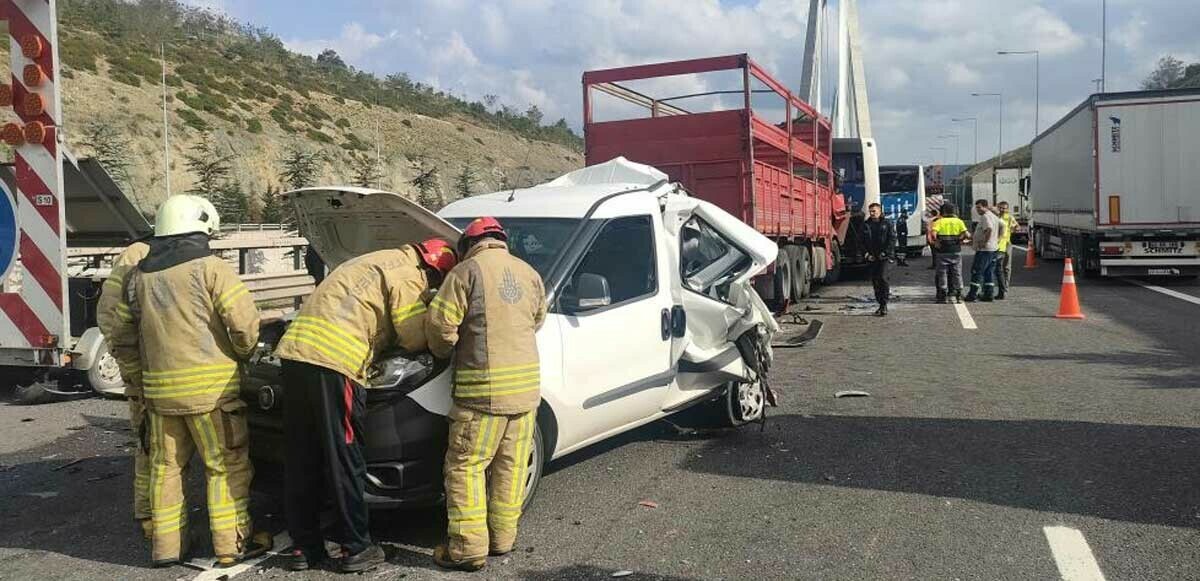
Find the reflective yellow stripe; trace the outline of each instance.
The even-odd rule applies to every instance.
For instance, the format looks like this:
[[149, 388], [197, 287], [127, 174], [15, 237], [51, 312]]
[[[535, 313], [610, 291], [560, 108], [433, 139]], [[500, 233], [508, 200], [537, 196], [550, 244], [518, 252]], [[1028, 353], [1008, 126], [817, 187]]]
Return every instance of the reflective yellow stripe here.
[[232, 301], [244, 295], [249, 293], [249, 289], [244, 284], [240, 283], [235, 286], [217, 298], [216, 304], [217, 308], [224, 311]]
[[290, 325], [285, 337], [303, 334], [313, 339], [327, 343], [326, 347], [337, 350], [349, 359], [360, 361], [366, 359], [370, 351], [368, 347], [356, 340], [352, 341], [346, 340], [340, 331], [333, 332], [327, 324], [320, 324], [309, 321], [298, 321]]
[[152, 393], [147, 389], [143, 395], [148, 399], [154, 399], [170, 397], [171, 398], [180, 398], [200, 395], [219, 394], [228, 391], [235, 393], [240, 389], [240, 385], [234, 381], [228, 384], [216, 386], [209, 388], [202, 388], [189, 391], [165, 393]]
[[146, 371], [145, 378], [163, 378], [180, 377], [185, 378], [191, 375], [220, 371], [236, 371], [237, 367], [237, 363], [221, 363], [180, 369], [160, 371]]
[[332, 359], [345, 365], [350, 369], [359, 370], [363, 367], [363, 361], [355, 361], [340, 354], [340, 351], [336, 353], [330, 350], [328, 345], [317, 342], [322, 338], [315, 335], [311, 335], [303, 331], [297, 331], [294, 333], [289, 331], [286, 339], [312, 347]]
[[352, 345], [364, 351], [369, 351], [369, 345], [363, 342], [331, 322], [317, 317], [307, 316], [299, 316], [292, 325], [299, 323], [306, 326], [314, 325]]
[[118, 275], [116, 276], [111, 276], [105, 280], [103, 287], [107, 288], [111, 287], [120, 290], [123, 286], [124, 283], [123, 276]]
[[525, 387], [503, 390], [496, 390], [481, 392], [470, 392], [466, 393], [456, 390], [454, 394], [457, 397], [469, 398], [492, 397], [520, 394], [538, 390], [539, 386], [535, 384], [529, 387]]
[[130, 308], [127, 304], [123, 303], [118, 303], [115, 308], [118, 316], [122, 322], [126, 322], [127, 323], [133, 321], [132, 313]]
[[207, 382], [218, 381], [236, 376], [236, 368], [234, 369], [217, 371], [185, 376], [161, 378], [145, 379], [143, 383], [149, 386], [164, 387], [198, 385]]
[[455, 382], [455, 387], [460, 390], [468, 392], [486, 390], [497, 388], [506, 388], [533, 385], [535, 386], [540, 384], [540, 379], [536, 376], [532, 377], [528, 377], [516, 378], [503, 381], [489, 381], [468, 383], [460, 382]]
[[464, 316], [461, 310], [455, 305], [439, 296], [434, 298], [429, 307], [443, 314], [447, 320], [454, 322], [461, 322]]
[[468, 369], [462, 369], [456, 370], [455, 375], [459, 377], [480, 376], [499, 375], [509, 373], [532, 371], [540, 369], [540, 364], [535, 363], [516, 366], [500, 367], [486, 369], [482, 370]]
[[493, 385], [540, 379], [540, 371], [528, 372], [527, 373], [487, 377], [476, 379], [467, 379], [456, 376], [455, 381], [456, 385], [464, 386], [485, 385]]
[[455, 520], [456, 515], [458, 520], [471, 520], [467, 517], [480, 514], [486, 514], [487, 510], [486, 505], [481, 507], [470, 508], [452, 507], [448, 507], [448, 515], [451, 520]]
[[413, 317], [427, 312], [428, 310], [427, 306], [422, 302], [419, 301], [404, 307], [400, 307], [394, 310], [392, 317], [393, 321], [397, 323], [400, 323]]

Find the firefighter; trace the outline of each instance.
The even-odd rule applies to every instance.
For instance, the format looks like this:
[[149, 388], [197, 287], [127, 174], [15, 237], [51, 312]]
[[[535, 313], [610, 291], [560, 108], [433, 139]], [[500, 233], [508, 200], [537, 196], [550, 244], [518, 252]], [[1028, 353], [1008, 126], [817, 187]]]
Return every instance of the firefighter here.
[[933, 224], [931, 233], [936, 251], [935, 256], [937, 268], [935, 278], [937, 303], [946, 303], [948, 297], [956, 303], [961, 303], [962, 278], [961, 273], [961, 245], [970, 239], [965, 223], [957, 215], [957, 209], [952, 203], [942, 205], [938, 219]]
[[364, 490], [366, 469], [362, 448], [366, 371], [377, 353], [394, 345], [413, 353], [426, 350], [425, 321], [429, 288], [435, 288], [457, 260], [448, 242], [433, 238], [422, 243], [368, 253], [336, 267], [308, 298], [274, 351], [281, 361], [284, 384], [285, 488], [286, 521], [294, 545], [288, 554], [287, 568], [301, 571], [320, 562], [326, 553], [318, 514], [327, 500], [335, 512], [334, 540], [343, 548], [339, 571], [349, 573], [369, 570], [384, 562], [384, 551], [370, 539]]
[[250, 357], [256, 347], [259, 331], [259, 315], [247, 288], [225, 262], [211, 253], [208, 241], [219, 229], [218, 213], [210, 202], [197, 196], [179, 195], [168, 198], [160, 207], [148, 255], [127, 275], [117, 312], [119, 320], [111, 340], [125, 360], [122, 367], [140, 375], [149, 426], [150, 498], [153, 526], [152, 557], [155, 567], [181, 563], [187, 551], [188, 511], [181, 474], [196, 450], [206, 469], [209, 524], [218, 567], [228, 567], [269, 550], [272, 538], [267, 533], [253, 534], [249, 512], [249, 487], [253, 472], [249, 458], [245, 404], [238, 396], [240, 363]]
[[[128, 403], [132, 433], [136, 436], [136, 443], [133, 449], [134, 462], [133, 493], [133, 511], [135, 519], [139, 524], [147, 541], [152, 540], [153, 528], [149, 495], [149, 471], [148, 442], [144, 429], [145, 407], [142, 398], [141, 378], [136, 367], [128, 367], [121, 362], [131, 360], [135, 354], [121, 353], [121, 347], [112, 344], [110, 350], [117, 361], [125, 388], [124, 393]], [[121, 295], [127, 273], [134, 268], [148, 254], [150, 246], [143, 238], [132, 243], [115, 259], [109, 276], [103, 284], [96, 311], [97, 325], [105, 337], [113, 337], [119, 324], [118, 305], [122, 303]]]
[[1001, 224], [1001, 230], [996, 257], [995, 274], [997, 289], [996, 300], [1005, 300], [1011, 280], [1011, 240], [1017, 222], [1009, 210], [1009, 203], [1003, 200], [997, 204], [997, 211]]
[[470, 222], [458, 244], [464, 259], [449, 275], [431, 304], [427, 328], [430, 351], [440, 359], [455, 355], [453, 403], [450, 413], [449, 445], [444, 466], [449, 542], [434, 548], [434, 562], [441, 567], [474, 572], [485, 567], [487, 555], [504, 555], [513, 549], [523, 502], [528, 462], [540, 399], [540, 369], [535, 333], [542, 325], [546, 310], [543, 282], [534, 269], [508, 252], [506, 232], [495, 218], [486, 217]]

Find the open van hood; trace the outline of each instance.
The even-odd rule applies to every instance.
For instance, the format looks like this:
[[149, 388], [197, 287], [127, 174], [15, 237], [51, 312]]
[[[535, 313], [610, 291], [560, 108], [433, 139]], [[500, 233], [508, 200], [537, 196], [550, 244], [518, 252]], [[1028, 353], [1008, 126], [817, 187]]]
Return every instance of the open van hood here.
[[365, 253], [417, 243], [429, 238], [440, 237], [454, 244], [461, 233], [457, 228], [423, 207], [396, 193], [366, 188], [346, 186], [328, 186], [301, 189], [283, 193], [284, 199], [296, 209], [301, 233], [331, 269], [344, 262]]

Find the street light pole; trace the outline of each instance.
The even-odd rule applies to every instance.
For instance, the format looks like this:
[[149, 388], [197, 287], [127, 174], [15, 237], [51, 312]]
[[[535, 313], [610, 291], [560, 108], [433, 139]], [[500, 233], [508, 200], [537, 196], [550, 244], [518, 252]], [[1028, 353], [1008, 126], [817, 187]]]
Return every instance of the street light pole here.
[[996, 92], [994, 93], [971, 93], [975, 97], [997, 97], [999, 102], [998, 137], [998, 157], [996, 167], [1002, 165], [1004, 152], [1003, 147], [1003, 96], [1002, 92]]
[[974, 144], [973, 153], [974, 157], [973, 161], [973, 165], [978, 164], [978, 117], [971, 117], [969, 118], [952, 118], [952, 122], [957, 123], [961, 123], [969, 121], [973, 123], [973, 132]]
[[1103, 93], [1106, 89], [1106, 49], [1107, 27], [1107, 0], [1102, 0], [1102, 65], [1100, 85], [1100, 92]]
[[998, 51], [997, 54], [1002, 56], [1013, 55], [1031, 55], [1035, 56], [1035, 131], [1034, 135], [1035, 139], [1040, 132], [1040, 51], [1036, 50], [1025, 50], [1023, 51]]

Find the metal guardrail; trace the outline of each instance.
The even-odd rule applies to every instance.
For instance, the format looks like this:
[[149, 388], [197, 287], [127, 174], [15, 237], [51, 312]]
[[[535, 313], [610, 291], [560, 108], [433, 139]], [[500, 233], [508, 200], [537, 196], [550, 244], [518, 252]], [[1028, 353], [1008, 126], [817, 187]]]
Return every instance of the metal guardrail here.
[[[210, 241], [210, 248], [214, 250], [244, 250], [268, 248], [303, 247], [308, 245], [307, 238], [298, 237], [274, 237], [246, 240], [242, 239], [236, 240], [226, 240], [218, 239]], [[125, 250], [124, 245], [116, 247], [72, 247], [67, 249], [67, 258], [116, 256]]]

